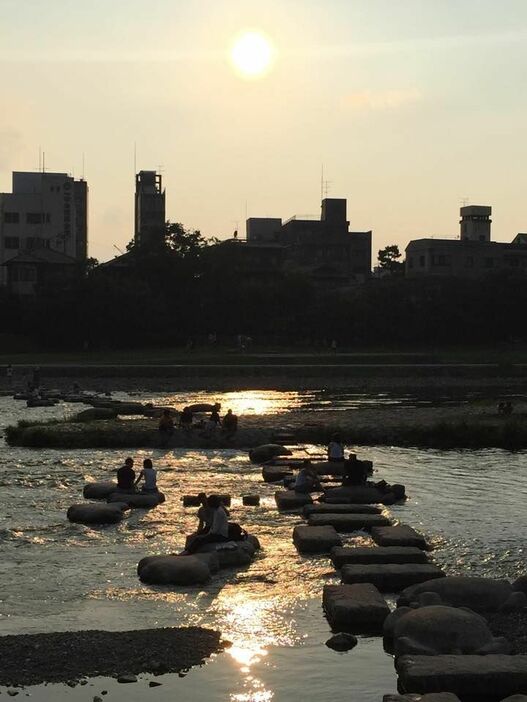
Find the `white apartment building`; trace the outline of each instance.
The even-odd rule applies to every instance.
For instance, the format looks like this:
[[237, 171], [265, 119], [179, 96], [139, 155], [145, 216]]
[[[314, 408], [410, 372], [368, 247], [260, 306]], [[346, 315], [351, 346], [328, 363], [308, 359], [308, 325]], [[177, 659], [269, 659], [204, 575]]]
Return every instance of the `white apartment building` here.
[[87, 259], [88, 199], [88, 190], [87, 181], [77, 180], [65, 173], [37, 172], [14, 172], [12, 178], [12, 193], [0, 193], [0, 284], [7, 284], [7, 275], [5, 262], [22, 254], [40, 249], [50, 249], [80, 261]]

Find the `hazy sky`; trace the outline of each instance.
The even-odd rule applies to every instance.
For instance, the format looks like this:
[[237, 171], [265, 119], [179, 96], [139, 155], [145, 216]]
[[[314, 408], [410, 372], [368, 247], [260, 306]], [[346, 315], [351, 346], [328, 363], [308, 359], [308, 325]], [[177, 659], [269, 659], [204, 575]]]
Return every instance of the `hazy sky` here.
[[[0, 191], [11, 190], [11, 171], [37, 169], [39, 145], [45, 150], [47, 169], [81, 174], [83, 152], [90, 191], [90, 253], [102, 260], [110, 258], [133, 237], [133, 149], [136, 141], [138, 170], [162, 168], [167, 194], [167, 217], [212, 236], [229, 237], [237, 226], [243, 232], [246, 207], [250, 217], [319, 213], [321, 163], [330, 182], [328, 196], [348, 198], [348, 217], [354, 230], [374, 229], [374, 251], [391, 242], [404, 247], [411, 237], [455, 235], [458, 231], [458, 211], [462, 200], [493, 206], [494, 239], [506, 241], [527, 228], [526, 186], [527, 140], [527, 0], [132, 0], [0, 0], [0, 56], [2, 81], [0, 119]], [[242, 80], [229, 65], [228, 53], [236, 36], [246, 28], [263, 31], [276, 46], [276, 64], [268, 76], [252, 81]]]

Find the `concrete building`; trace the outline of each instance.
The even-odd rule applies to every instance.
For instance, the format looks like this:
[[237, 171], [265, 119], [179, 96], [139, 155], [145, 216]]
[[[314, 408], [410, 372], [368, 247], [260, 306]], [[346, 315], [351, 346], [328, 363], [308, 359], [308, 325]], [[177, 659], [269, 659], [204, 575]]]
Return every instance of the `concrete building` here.
[[165, 206], [165, 192], [162, 186], [162, 176], [154, 171], [140, 171], [136, 176], [135, 203], [135, 243], [142, 246], [154, 245], [163, 239], [166, 221]]
[[338, 287], [364, 281], [371, 276], [371, 242], [372, 232], [350, 232], [347, 217], [347, 203], [345, 199], [326, 198], [322, 202], [320, 219], [294, 217], [284, 222], [279, 218], [249, 218], [246, 223], [246, 241], [238, 241], [240, 248], [239, 254], [247, 263], [247, 273], [258, 271], [261, 275], [271, 275], [281, 270], [297, 271], [305, 274], [321, 285]]
[[9, 260], [29, 252], [35, 252], [40, 249], [49, 249], [75, 261], [84, 261], [87, 256], [88, 222], [88, 186], [84, 180], [77, 180], [65, 173], [37, 172], [14, 172], [12, 179], [12, 193], [0, 193], [0, 284], [7, 284], [7, 269], [5, 265]]
[[439, 239], [427, 238], [411, 241], [406, 248], [406, 276], [411, 277], [427, 276], [460, 277], [475, 279], [481, 278], [492, 273], [508, 271], [521, 271], [527, 274], [527, 234], [518, 234], [511, 243], [495, 242], [491, 241], [491, 206], [469, 206], [461, 208], [460, 239]]

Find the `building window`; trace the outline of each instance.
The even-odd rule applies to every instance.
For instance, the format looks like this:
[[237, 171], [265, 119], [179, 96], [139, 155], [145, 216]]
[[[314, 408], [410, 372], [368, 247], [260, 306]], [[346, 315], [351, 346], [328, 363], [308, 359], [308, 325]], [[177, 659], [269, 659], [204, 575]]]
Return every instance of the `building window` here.
[[408, 261], [408, 265], [410, 269], [412, 269], [414, 264], [413, 263], [413, 257], [409, 257]]
[[19, 246], [20, 242], [19, 237], [5, 237], [4, 240], [4, 248], [13, 250], [14, 249], [19, 249]]
[[31, 266], [14, 266], [10, 272], [10, 278], [12, 282], [35, 282], [37, 277], [35, 268]]
[[20, 220], [20, 214], [17, 212], [6, 212], [8, 211], [4, 212], [4, 223], [9, 224], [18, 224]]
[[25, 247], [28, 249], [49, 248], [49, 240], [39, 237], [27, 237], [25, 240]]
[[439, 266], [449, 266], [451, 262], [450, 260], [450, 256], [446, 255], [442, 254], [444, 255], [436, 255], [432, 256], [432, 265]]
[[472, 256], [468, 256], [465, 260], [465, 267], [470, 268], [472, 268], [474, 265], [474, 259]]
[[425, 265], [425, 255], [424, 257], [423, 255], [419, 257], [419, 263], [420, 267], [424, 267]]
[[485, 258], [484, 261], [484, 267], [487, 268], [493, 268], [494, 266], [494, 259], [492, 258]]
[[51, 220], [50, 213], [32, 213], [30, 212], [26, 214], [26, 220], [27, 224], [39, 224], [50, 223]]

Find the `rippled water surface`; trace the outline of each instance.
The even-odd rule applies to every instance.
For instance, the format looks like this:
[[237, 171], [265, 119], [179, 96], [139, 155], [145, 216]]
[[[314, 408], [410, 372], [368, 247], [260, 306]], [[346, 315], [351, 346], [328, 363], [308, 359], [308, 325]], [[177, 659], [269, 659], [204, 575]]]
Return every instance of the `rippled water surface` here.
[[[69, 505], [80, 500], [85, 481], [107, 479], [121, 463], [123, 454], [112, 450], [45, 451], [0, 447], [0, 576], [1, 580], [0, 625], [3, 634], [95, 628], [121, 629], [198, 624], [219, 628], [234, 647], [203, 668], [192, 670], [187, 677], [164, 676], [163, 686], [150, 693], [145, 682], [121, 687], [110, 681], [94, 681], [93, 687], [71, 689], [56, 685], [32, 691], [41, 700], [92, 699], [99, 689], [107, 689], [113, 699], [141, 700], [150, 694], [160, 700], [230, 700], [234, 702], [265, 702], [269, 700], [339, 700], [376, 701], [396, 688], [392, 659], [382, 652], [381, 640], [364, 638], [350, 654], [338, 654], [323, 646], [330, 632], [321, 610], [322, 585], [335, 577], [328, 559], [299, 557], [291, 542], [291, 532], [299, 517], [277, 513], [273, 497], [275, 488], [262, 482], [260, 468], [249, 463], [245, 453], [234, 450], [200, 451], [192, 450], [136, 451], [135, 460], [152, 457], [159, 472], [158, 479], [168, 501], [155, 511], [136, 510], [118, 526], [91, 528], [68, 523], [64, 516]], [[523, 570], [527, 454], [501, 451], [446, 451], [369, 447], [357, 452], [373, 460], [379, 478], [406, 483], [410, 498], [405, 505], [392, 508], [393, 516], [424, 531], [435, 544], [434, 558], [450, 572], [513, 577]], [[233, 497], [232, 516], [260, 539], [263, 551], [247, 570], [222, 575], [205, 588], [181, 591], [143, 586], [136, 577], [136, 563], [147, 554], [178, 551], [195, 524], [195, 509], [182, 509], [181, 495], [202, 491], [230, 493]], [[303, 407], [306, 400], [297, 393], [222, 393], [219, 399], [238, 413], [294, 410]], [[0, 397], [0, 427], [22, 417], [60, 417], [79, 409], [79, 405], [31, 410], [10, 399]], [[165, 398], [175, 404], [214, 399], [199, 393]], [[257, 492], [261, 497], [261, 507], [242, 507], [241, 495]], [[352, 539], [369, 542], [364, 535]]]

